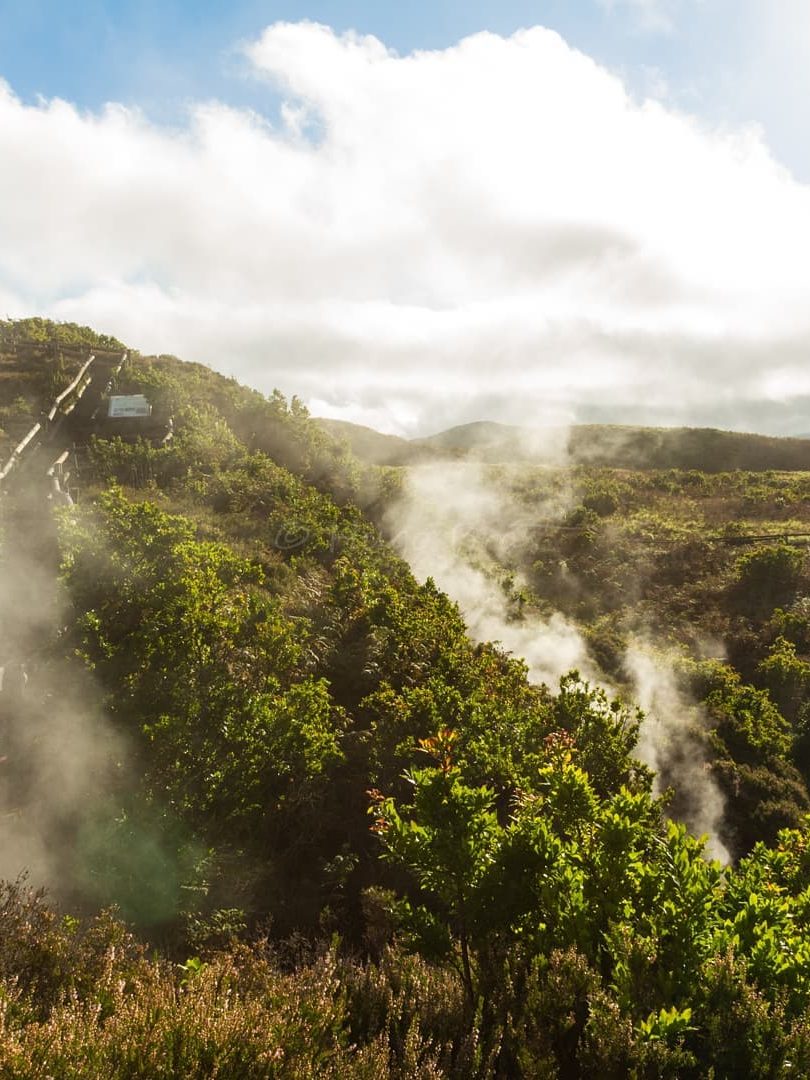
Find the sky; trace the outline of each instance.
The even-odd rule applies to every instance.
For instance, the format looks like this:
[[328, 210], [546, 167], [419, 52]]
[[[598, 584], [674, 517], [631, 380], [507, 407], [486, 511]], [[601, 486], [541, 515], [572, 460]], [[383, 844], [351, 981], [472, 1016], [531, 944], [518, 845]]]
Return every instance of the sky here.
[[786, 434], [810, 432], [810, 116], [810, 4], [805, 0], [556, 0], [381, 3], [212, 2], [0, 1], [0, 315], [40, 314], [88, 323], [139, 348], [199, 360], [268, 392], [274, 387], [303, 398], [314, 411], [413, 436], [479, 418], [534, 425], [583, 421], [708, 425]]

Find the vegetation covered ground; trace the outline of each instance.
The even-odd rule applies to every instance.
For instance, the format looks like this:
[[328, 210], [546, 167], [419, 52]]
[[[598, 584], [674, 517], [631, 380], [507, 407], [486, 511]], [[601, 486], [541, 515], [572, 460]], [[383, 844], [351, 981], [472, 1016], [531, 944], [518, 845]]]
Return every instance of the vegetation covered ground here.
[[[643, 624], [680, 652], [679, 678], [705, 706], [707, 763], [727, 792], [731, 867], [713, 863], [653, 789], [653, 775], [635, 756], [641, 716], [633, 704], [570, 675], [554, 688], [531, 684], [521, 660], [469, 637], [458, 607], [431, 582], [419, 583], [379, 530], [403, 477], [359, 462], [314, 425], [298, 402], [260, 395], [197, 365], [134, 356], [117, 389], [144, 393], [174, 414], [175, 438], [165, 446], [95, 439], [80, 462], [77, 505], [58, 510], [60, 612], [32, 666], [25, 724], [44, 732], [67, 708], [99, 717], [92, 770], [71, 759], [78, 791], [52, 845], [67, 852], [46, 898], [17, 881], [0, 889], [0, 1075], [27, 1077], [406, 1077], [790, 1077], [810, 1074], [810, 842], [806, 700], [810, 676], [810, 584], [804, 546], [789, 539], [746, 546], [728, 542], [750, 533], [807, 531], [806, 475], [502, 468], [497, 481], [544, 528], [522, 530], [508, 557], [497, 551], [515, 620], [558, 609], [581, 625], [606, 676], [621, 683], [623, 644]], [[549, 494], [565, 488], [566, 514], [545, 528]], [[3, 649], [11, 647], [15, 628], [3, 625]], [[78, 328], [43, 327], [55, 339]]]

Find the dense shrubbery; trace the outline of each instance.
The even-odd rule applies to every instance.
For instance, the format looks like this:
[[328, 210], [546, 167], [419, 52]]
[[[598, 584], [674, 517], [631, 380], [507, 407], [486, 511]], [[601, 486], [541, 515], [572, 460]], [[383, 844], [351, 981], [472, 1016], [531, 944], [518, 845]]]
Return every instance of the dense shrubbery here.
[[[632, 472], [592, 468], [541, 470], [516, 467], [497, 471], [497, 486], [524, 515], [545, 514], [567, 504], [566, 529], [529, 532], [522, 548], [513, 545], [509, 570], [525, 577], [523, 618], [545, 611], [549, 601], [581, 626], [593, 654], [613, 681], [623, 683], [628, 644], [638, 637], [666, 642], [683, 679], [684, 694], [704, 705], [713, 770], [729, 803], [727, 843], [740, 854], [760, 839], [772, 841], [780, 828], [795, 825], [808, 809], [810, 665], [810, 623], [807, 612], [810, 578], [805, 542], [798, 534], [810, 532], [810, 479], [807, 473], [710, 473], [677, 470]], [[706, 653], [726, 659], [725, 665], [704, 663]], [[751, 537], [774, 537], [773, 541], [744, 542]]]
[[57, 350], [63, 347], [85, 347], [103, 349], [123, 350], [124, 346], [116, 339], [109, 335], [100, 334], [90, 328], [67, 322], [58, 322], [38, 317], [33, 317], [17, 320], [0, 320], [0, 351], [11, 351], [15, 349], [30, 350], [40, 347]]
[[[750, 503], [752, 518], [797, 511], [806, 477], [749, 479], [695, 473], [524, 472], [513, 483], [527, 506], [576, 487], [563, 532], [541, 534], [524, 553], [528, 581], [583, 623], [603, 665], [618, 675], [627, 635], [638, 622], [664, 622], [685, 653], [675, 670], [682, 688], [703, 703], [710, 763], [726, 794], [737, 866], [725, 869], [705, 858], [701, 842], [666, 818], [667, 800], [654, 798], [652, 773], [634, 758], [641, 715], [573, 674], [551, 689], [530, 684], [524, 665], [491, 644], [473, 645], [457, 608], [430, 580], [420, 586], [358, 505], [378, 510], [398, 485], [397, 473], [367, 474], [311, 425], [299, 403], [260, 396], [199, 367], [164, 358], [131, 363], [118, 389], [143, 391], [175, 414], [175, 439], [167, 446], [96, 440], [90, 449], [93, 483], [59, 520], [65, 612], [51, 649], [65, 668], [91, 674], [107, 721], [129, 749], [131, 769], [107, 794], [93, 832], [72, 837], [76, 877], [62, 892], [88, 910], [115, 903], [143, 938], [162, 947], [150, 956], [116, 917], [59, 915], [19, 885], [0, 889], [0, 1075], [27, 1077], [568, 1077], [792, 1076], [810, 1073], [810, 823], [807, 797], [809, 638], [804, 554], [787, 543], [744, 551], [714, 542]], [[700, 634], [735, 645], [728, 662], [705, 659], [693, 645]], [[520, 610], [536, 603], [527, 586]]]
[[[732, 873], [704, 861], [699, 845], [674, 824], [662, 829], [647, 796], [622, 790], [601, 801], [571, 758], [570, 745], [557, 740], [544, 780], [545, 795], [521, 799], [505, 823], [493, 809], [491, 791], [466, 787], [446, 759], [415, 773], [413, 802], [404, 815], [388, 800], [377, 800], [378, 829], [391, 856], [411, 866], [425, 892], [394, 903], [394, 921], [373, 946], [377, 958], [360, 960], [334, 942], [329, 946], [244, 944], [233, 938], [179, 962], [146, 956], [127, 930], [106, 914], [87, 924], [56, 915], [21, 887], [5, 887], [0, 898], [5, 933], [0, 944], [0, 1070], [6, 1076], [171, 1077], [403, 1077], [670, 1077], [803, 1076], [810, 1067], [810, 952], [804, 930], [808, 889], [808, 832], [784, 833], [776, 850], [759, 848]], [[399, 944], [383, 944], [397, 924]], [[444, 755], [448, 740], [431, 748]]]

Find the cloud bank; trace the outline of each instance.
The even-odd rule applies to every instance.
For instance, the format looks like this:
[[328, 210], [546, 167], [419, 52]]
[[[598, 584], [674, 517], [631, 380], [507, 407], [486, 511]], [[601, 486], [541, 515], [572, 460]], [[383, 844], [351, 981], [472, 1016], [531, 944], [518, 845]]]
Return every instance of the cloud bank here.
[[447, 50], [398, 56], [378, 40], [307, 23], [278, 23], [244, 48], [252, 76], [268, 81], [283, 101], [274, 120], [216, 102], [192, 103], [183, 129], [166, 129], [117, 104], [89, 115], [58, 99], [25, 106], [6, 85], [0, 89], [0, 296], [6, 313], [37, 312], [90, 323], [142, 348], [197, 359], [268, 391], [275, 386], [321, 404], [332, 416], [375, 417], [380, 427], [416, 434], [481, 417], [524, 423], [600, 420], [709, 424], [768, 431], [805, 430], [810, 391], [810, 193], [772, 158], [758, 130], [715, 132], [657, 102], [633, 100], [619, 79], [542, 27], [505, 37], [480, 33]]

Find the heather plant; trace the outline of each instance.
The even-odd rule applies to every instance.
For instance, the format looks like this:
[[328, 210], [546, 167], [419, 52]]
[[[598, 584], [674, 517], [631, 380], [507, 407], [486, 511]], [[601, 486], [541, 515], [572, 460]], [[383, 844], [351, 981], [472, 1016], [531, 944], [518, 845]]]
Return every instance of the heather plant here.
[[143, 954], [132, 933], [109, 913], [101, 913], [86, 923], [68, 914], [60, 915], [47, 901], [43, 890], [33, 890], [23, 879], [15, 882], [0, 882], [0, 981], [9, 991], [6, 1007], [6, 1016], [36, 1020], [45, 1019], [56, 1005], [70, 996], [81, 997], [94, 994], [101, 979], [113, 963], [120, 974], [137, 965]]

